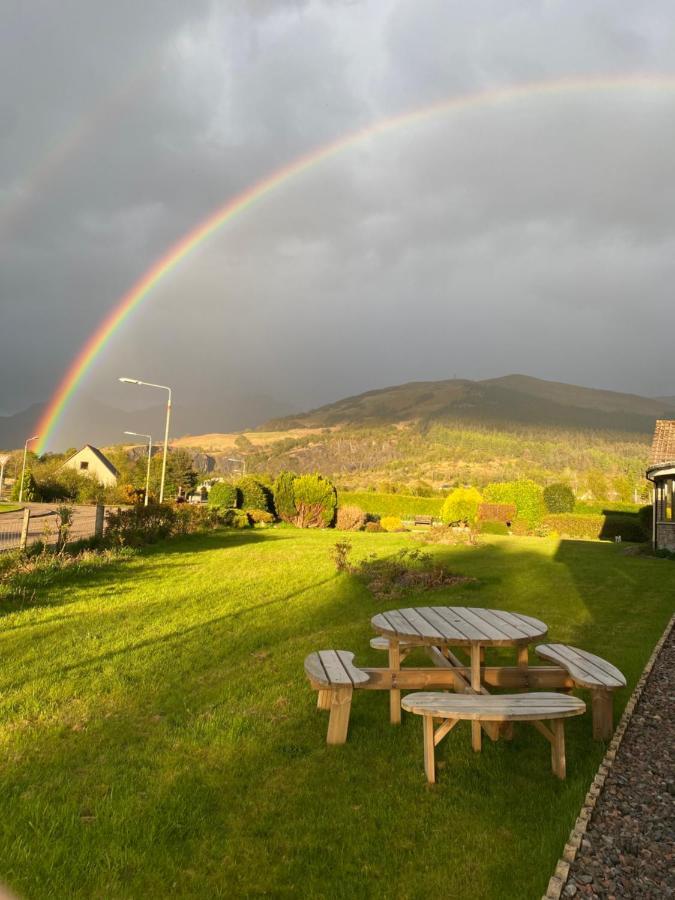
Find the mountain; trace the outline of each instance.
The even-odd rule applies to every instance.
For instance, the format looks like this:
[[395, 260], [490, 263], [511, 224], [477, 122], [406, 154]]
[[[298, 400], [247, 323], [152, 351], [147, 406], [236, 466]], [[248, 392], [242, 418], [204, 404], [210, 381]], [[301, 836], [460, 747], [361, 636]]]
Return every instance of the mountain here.
[[[123, 432], [127, 430], [152, 434], [156, 442], [164, 438], [165, 406], [157, 405], [138, 410], [127, 411], [97, 402], [95, 398], [80, 398], [67, 412], [55, 433], [50, 449], [60, 450], [89, 443], [99, 447], [125, 441]], [[256, 427], [271, 416], [287, 415], [293, 410], [289, 405], [263, 395], [237, 395], [218, 389], [216, 402], [191, 405], [179, 402], [173, 406], [170, 433], [172, 437], [217, 430], [231, 432]], [[23, 446], [25, 440], [34, 433], [45, 404], [35, 404], [27, 409], [13, 415], [0, 416], [0, 448], [11, 449]]]
[[432, 382], [415, 382], [370, 391], [323, 406], [302, 415], [273, 420], [261, 426], [261, 430], [347, 426], [372, 426], [411, 421], [432, 422], [462, 421], [485, 426], [525, 425], [633, 433], [647, 435], [653, 431], [655, 419], [675, 417], [675, 400], [671, 398], [652, 398], [549, 381], [518, 374], [480, 381], [454, 379]]

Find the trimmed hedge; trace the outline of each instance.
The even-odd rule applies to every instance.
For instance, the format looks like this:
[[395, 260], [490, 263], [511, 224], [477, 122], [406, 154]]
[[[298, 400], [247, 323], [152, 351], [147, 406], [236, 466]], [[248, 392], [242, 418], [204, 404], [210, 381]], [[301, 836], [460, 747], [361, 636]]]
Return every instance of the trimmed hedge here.
[[411, 495], [373, 492], [362, 492], [356, 493], [339, 491], [339, 505], [355, 505], [360, 507], [367, 513], [371, 515], [388, 516], [397, 516], [403, 519], [410, 519], [417, 515], [429, 515], [440, 519], [441, 509], [444, 501], [444, 497], [420, 497]]
[[[478, 511], [478, 521], [483, 522], [504, 523], [513, 521], [516, 517], [517, 512], [515, 504], [507, 503], [490, 503], [484, 502], [480, 504]], [[498, 534], [503, 532], [494, 532]]]
[[263, 510], [269, 512], [273, 512], [272, 494], [268, 486], [264, 484], [261, 480], [253, 476], [249, 475], [244, 477], [238, 481], [236, 487], [240, 494], [240, 507], [243, 509], [250, 509]]
[[562, 537], [568, 538], [613, 540], [616, 536], [620, 536], [624, 541], [642, 542], [648, 539], [638, 516], [629, 514], [589, 515], [581, 515], [573, 513], [561, 513], [548, 515], [544, 517], [542, 524]]
[[551, 484], [544, 488], [543, 494], [543, 498], [546, 508], [549, 513], [568, 513], [573, 512], [575, 504], [575, 495], [569, 485], [560, 482]]
[[483, 491], [483, 496], [486, 501], [509, 504], [515, 504], [517, 512], [517, 518], [527, 523], [530, 529], [534, 529], [541, 521], [546, 511], [543, 499], [543, 489], [532, 480], [520, 479], [516, 481], [487, 484]]

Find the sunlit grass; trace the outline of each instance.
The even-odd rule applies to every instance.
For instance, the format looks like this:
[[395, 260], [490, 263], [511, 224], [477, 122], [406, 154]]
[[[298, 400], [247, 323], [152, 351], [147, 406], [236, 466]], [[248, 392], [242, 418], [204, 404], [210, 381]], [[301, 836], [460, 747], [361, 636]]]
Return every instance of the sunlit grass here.
[[[428, 788], [423, 774], [421, 725], [418, 717], [406, 717], [400, 729], [389, 726], [387, 694], [365, 691], [355, 696], [349, 744], [336, 748], [325, 747], [326, 713], [318, 713], [303, 672], [303, 658], [312, 650], [333, 647], [355, 650], [358, 663], [384, 664], [383, 655], [369, 648], [370, 617], [381, 608], [349, 574], [337, 575], [327, 553], [340, 534], [281, 529], [222, 533], [176, 540], [119, 563], [62, 573], [46, 588], [40, 586], [32, 607], [9, 610], [2, 619], [2, 668], [0, 672], [0, 737], [3, 763], [0, 773], [0, 877], [24, 897], [273, 896], [374, 897], [540, 897], [604, 749], [590, 739], [590, 716], [568, 721], [568, 780], [561, 784], [550, 774], [549, 745], [532, 729], [522, 725], [512, 743], [487, 743], [480, 757], [471, 752], [468, 726], [459, 726], [438, 749], [439, 784]], [[407, 598], [406, 603], [453, 602], [518, 610], [546, 620], [552, 637], [601, 653], [624, 670], [632, 687], [669, 615], [675, 582], [675, 567], [667, 561], [626, 557], [616, 545], [496, 537], [478, 549], [434, 548], [454, 570], [476, 576], [480, 584]], [[409, 535], [349, 534], [357, 557], [410, 545]], [[617, 713], [628, 697], [628, 689], [618, 695]]]

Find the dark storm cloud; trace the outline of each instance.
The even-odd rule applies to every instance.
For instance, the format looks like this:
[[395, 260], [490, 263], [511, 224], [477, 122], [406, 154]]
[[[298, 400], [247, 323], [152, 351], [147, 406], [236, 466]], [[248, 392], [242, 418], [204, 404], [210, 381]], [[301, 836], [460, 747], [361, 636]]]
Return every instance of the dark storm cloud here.
[[[271, 393], [298, 407], [406, 379], [492, 376], [510, 371], [651, 393], [672, 393], [670, 286], [675, 275], [674, 184], [675, 92], [634, 88], [524, 99], [440, 117], [363, 142], [289, 183], [226, 226], [160, 287], [109, 345], [84, 388], [109, 403], [121, 402], [114, 379], [122, 370], [172, 381], [187, 397], [215, 393], [219, 384]], [[13, 4], [0, 38], [3, 75], [0, 90], [0, 409], [10, 410], [47, 397], [84, 340], [120, 297], [169, 245], [227, 199], [298, 155], [372, 121], [449, 96], [529, 81], [623, 73], [668, 74], [675, 51], [670, 4], [614, 2], [366, 2], [70, 3]]]

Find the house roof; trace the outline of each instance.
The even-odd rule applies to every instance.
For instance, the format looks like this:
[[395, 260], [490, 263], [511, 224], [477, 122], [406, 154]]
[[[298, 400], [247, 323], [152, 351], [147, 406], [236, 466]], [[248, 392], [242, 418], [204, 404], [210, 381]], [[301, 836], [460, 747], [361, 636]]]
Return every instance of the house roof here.
[[652, 443], [649, 468], [657, 467], [669, 463], [675, 462], [675, 420], [657, 420]]
[[110, 473], [116, 477], [119, 477], [119, 472], [114, 466], [100, 450], [92, 445], [87, 444], [66, 460], [59, 468], [63, 468], [66, 464], [79, 455], [83, 450], [87, 449], [91, 451], [103, 465], [107, 468]]

